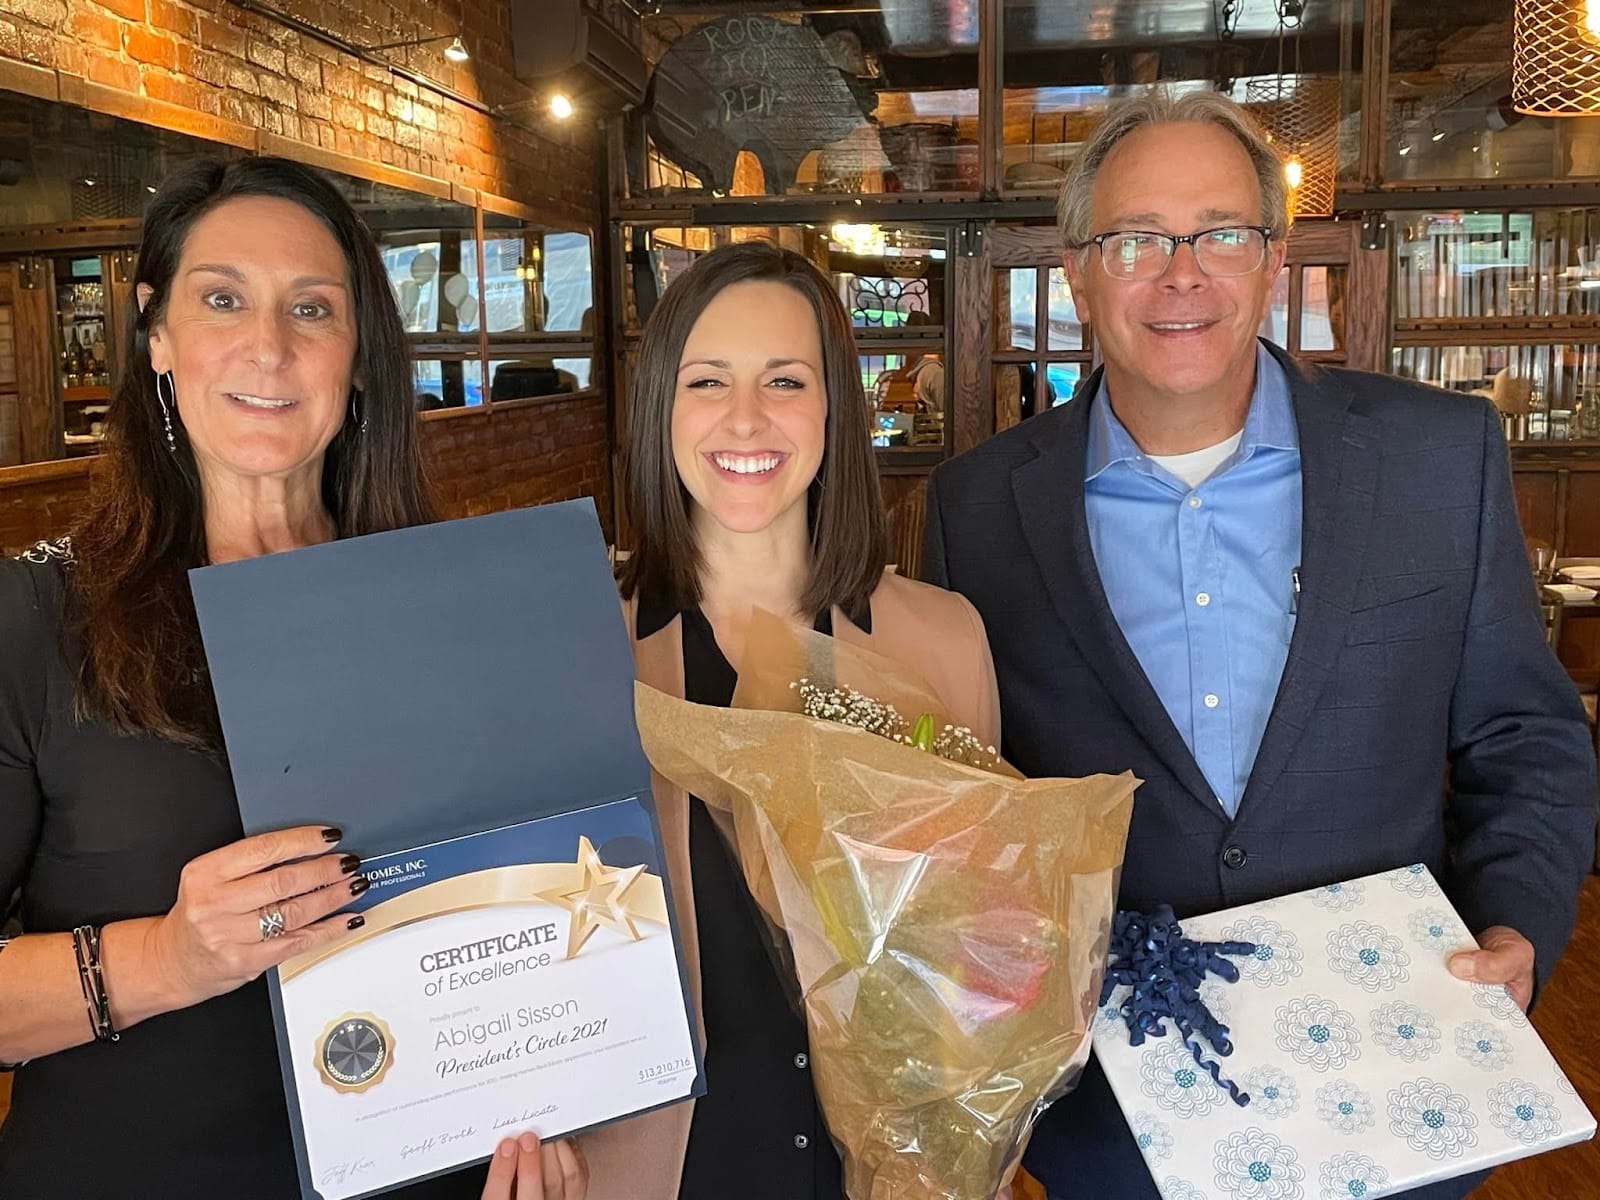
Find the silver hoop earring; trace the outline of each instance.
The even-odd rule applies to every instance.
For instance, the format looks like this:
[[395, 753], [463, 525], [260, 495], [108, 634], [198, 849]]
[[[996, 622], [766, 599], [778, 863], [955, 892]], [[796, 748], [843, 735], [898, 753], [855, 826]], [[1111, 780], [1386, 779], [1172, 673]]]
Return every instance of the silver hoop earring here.
[[348, 402], [351, 422], [357, 426], [359, 432], [365, 433], [368, 429], [368, 420], [361, 414], [360, 403], [363, 395], [359, 389], [352, 388]]
[[[175, 385], [171, 371], [156, 374], [156, 392], [163, 414], [166, 440], [170, 453], [176, 454], [176, 446], [172, 415], [172, 411], [176, 406]], [[166, 391], [161, 387], [164, 381], [166, 385]]]

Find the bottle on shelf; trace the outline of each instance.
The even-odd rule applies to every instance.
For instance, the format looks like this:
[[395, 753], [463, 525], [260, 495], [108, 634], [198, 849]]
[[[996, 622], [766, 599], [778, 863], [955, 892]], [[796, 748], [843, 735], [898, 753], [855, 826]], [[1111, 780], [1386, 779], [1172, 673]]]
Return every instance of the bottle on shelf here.
[[102, 323], [95, 326], [90, 351], [94, 366], [95, 383], [100, 386], [105, 386], [108, 382], [108, 375], [106, 357], [106, 349]]

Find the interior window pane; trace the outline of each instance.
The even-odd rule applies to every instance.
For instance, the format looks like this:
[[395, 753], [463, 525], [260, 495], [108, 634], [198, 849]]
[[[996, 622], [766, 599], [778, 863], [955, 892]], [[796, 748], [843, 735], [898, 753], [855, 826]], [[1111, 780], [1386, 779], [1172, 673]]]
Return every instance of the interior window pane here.
[[[491, 378], [490, 399], [496, 402], [571, 393], [588, 385], [589, 359], [554, 359], [544, 355], [530, 354], [515, 359], [495, 360], [490, 362]], [[574, 363], [582, 370], [574, 370]]]
[[1258, 331], [1260, 336], [1283, 348], [1288, 349], [1289, 285], [1290, 266], [1281, 269], [1273, 287], [1268, 311]]
[[1048, 350], [1073, 350], [1085, 348], [1084, 334], [1065, 269], [1060, 266], [1049, 269], [1047, 298], [1048, 310]]
[[1346, 267], [1340, 266], [1308, 266], [1303, 269], [1302, 278], [1299, 348], [1303, 351], [1337, 351], [1343, 349], [1344, 339]]
[[413, 362], [414, 391], [418, 410], [425, 412], [441, 409], [478, 406], [484, 402], [480, 361], [476, 359], [424, 359]]
[[1009, 286], [1008, 307], [1009, 320], [1000, 332], [1000, 348], [1034, 350], [1037, 343], [1037, 268], [1011, 268], [1008, 273]]

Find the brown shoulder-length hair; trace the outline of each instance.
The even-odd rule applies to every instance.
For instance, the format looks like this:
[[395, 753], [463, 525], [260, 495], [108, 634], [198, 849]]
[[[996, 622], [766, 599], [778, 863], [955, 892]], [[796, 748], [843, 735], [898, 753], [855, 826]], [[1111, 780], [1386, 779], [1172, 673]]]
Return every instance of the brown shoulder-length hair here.
[[204, 495], [180, 412], [171, 414], [175, 449], [169, 449], [148, 343], [149, 332], [161, 325], [185, 245], [196, 221], [233, 198], [272, 197], [298, 204], [322, 222], [339, 245], [346, 262], [358, 337], [353, 374], [364, 381], [358, 404], [325, 451], [321, 495], [340, 538], [429, 522], [434, 517], [418, 453], [407, 338], [377, 247], [364, 223], [335, 187], [315, 170], [281, 158], [255, 157], [229, 161], [202, 159], [173, 172], [154, 195], [143, 222], [134, 283], [149, 285], [153, 292], [142, 313], [135, 306], [124, 329], [124, 366], [108, 414], [104, 453], [87, 513], [73, 531], [68, 614], [79, 665], [75, 706], [79, 716], [99, 718], [121, 733], [150, 733], [193, 748], [215, 748], [221, 742], [186, 572], [205, 561]]
[[691, 527], [689, 497], [674, 464], [671, 430], [678, 371], [688, 335], [712, 299], [731, 284], [753, 281], [776, 282], [794, 289], [809, 302], [818, 322], [828, 406], [822, 458], [807, 497], [812, 559], [810, 582], [801, 600], [802, 612], [819, 613], [834, 605], [849, 613], [861, 613], [880, 581], [887, 559], [888, 534], [871, 439], [870, 410], [862, 387], [858, 352], [848, 315], [828, 278], [801, 255], [760, 240], [723, 246], [702, 256], [665, 293], [646, 323], [631, 384], [624, 470], [626, 494], [637, 543], [619, 575], [623, 595], [684, 608], [700, 602], [702, 557]]

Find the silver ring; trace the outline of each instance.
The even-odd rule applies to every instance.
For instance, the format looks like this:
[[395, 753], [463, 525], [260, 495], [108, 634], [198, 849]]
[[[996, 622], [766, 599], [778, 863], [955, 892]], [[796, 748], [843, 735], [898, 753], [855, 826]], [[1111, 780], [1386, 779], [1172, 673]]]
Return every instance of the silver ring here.
[[282, 936], [286, 931], [285, 919], [280, 908], [275, 905], [258, 909], [258, 923], [261, 940], [266, 941]]

